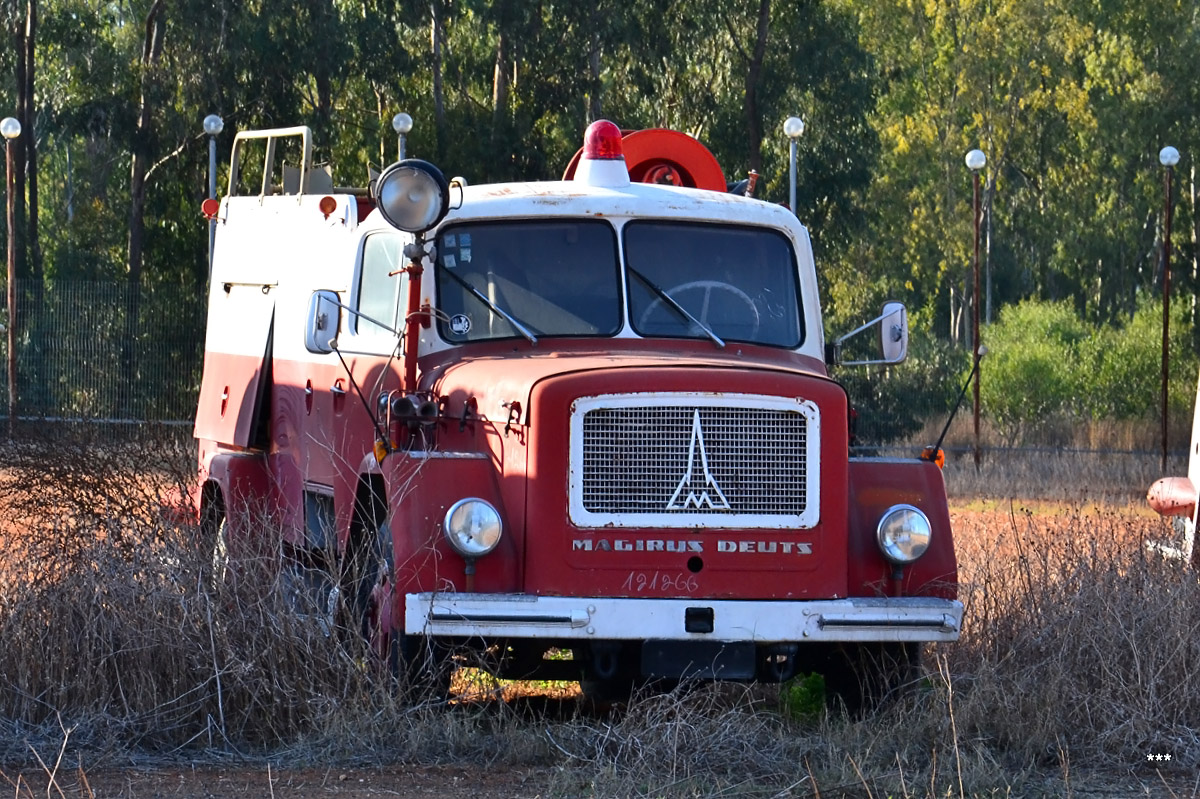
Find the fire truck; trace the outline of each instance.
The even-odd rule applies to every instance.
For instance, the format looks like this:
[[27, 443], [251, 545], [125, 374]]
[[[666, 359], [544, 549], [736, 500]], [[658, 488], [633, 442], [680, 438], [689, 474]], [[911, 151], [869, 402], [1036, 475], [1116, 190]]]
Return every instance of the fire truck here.
[[[204, 369], [195, 427], [199, 453], [198, 511], [221, 551], [236, 552], [266, 535], [321, 604], [365, 635], [378, 655], [415, 679], [475, 650], [499, 677], [576, 679], [597, 696], [619, 696], [640, 684], [681, 678], [782, 681], [800, 672], [822, 671], [830, 688], [864, 697], [929, 642], [957, 640], [964, 610], [956, 595], [956, 563], [942, 473], [932, 460], [851, 457], [848, 394], [830, 375], [848, 335], [826, 344], [810, 237], [790, 209], [730, 191], [718, 162], [696, 138], [668, 130], [621, 131], [611, 122], [597, 121], [561, 181], [471, 185], [420, 159], [404, 158], [371, 177], [369, 188], [340, 188], [313, 161], [308, 128], [240, 132], [234, 142], [227, 195], [205, 206], [214, 227]], [[904, 306], [891, 302], [855, 334], [872, 329], [869, 362], [897, 363], [905, 358], [908, 330]], [[282, 163], [285, 143], [297, 162]]]

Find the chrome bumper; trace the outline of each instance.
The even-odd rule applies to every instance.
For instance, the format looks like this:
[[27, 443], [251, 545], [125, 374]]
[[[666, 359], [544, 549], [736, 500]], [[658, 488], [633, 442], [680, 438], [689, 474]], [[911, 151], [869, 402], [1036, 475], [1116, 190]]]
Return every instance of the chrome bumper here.
[[[797, 601], [584, 598], [506, 594], [419, 593], [405, 595], [405, 629], [408, 633], [432, 636], [501, 638], [545, 638], [587, 640], [690, 640], [777, 642], [955, 641], [959, 637], [963, 613], [961, 601], [918, 597]], [[688, 619], [704, 619], [712, 631], [688, 631]]]

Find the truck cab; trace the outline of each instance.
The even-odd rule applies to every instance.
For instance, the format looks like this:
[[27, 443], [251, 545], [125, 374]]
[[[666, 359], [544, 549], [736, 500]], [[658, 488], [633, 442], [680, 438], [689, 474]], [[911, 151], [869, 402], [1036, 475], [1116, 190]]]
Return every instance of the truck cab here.
[[[217, 206], [204, 376], [197, 416], [200, 515], [211, 535], [234, 553], [249, 540], [277, 539], [285, 567], [322, 575], [319, 604], [340, 607], [383, 658], [415, 677], [445, 667], [462, 647], [488, 653], [487, 667], [504, 677], [578, 679], [598, 695], [620, 695], [643, 681], [684, 678], [779, 681], [815, 669], [846, 694], [864, 696], [912, 660], [921, 642], [956, 640], [961, 623], [954, 552], [942, 474], [933, 461], [850, 457], [847, 392], [829, 375], [817, 280], [808, 232], [786, 208], [728, 192], [720, 166], [698, 140], [668, 130], [625, 133], [603, 120], [593, 124], [563, 181], [470, 185], [414, 158], [391, 165], [366, 190], [315, 187], [306, 128], [240, 133], [234, 149], [230, 192]], [[271, 181], [275, 143], [288, 136], [303, 140], [294, 191]], [[240, 195], [234, 188], [244, 144], [267, 143], [261, 190]], [[879, 321], [885, 361], [901, 360], [907, 331], [902, 307], [892, 305]]]

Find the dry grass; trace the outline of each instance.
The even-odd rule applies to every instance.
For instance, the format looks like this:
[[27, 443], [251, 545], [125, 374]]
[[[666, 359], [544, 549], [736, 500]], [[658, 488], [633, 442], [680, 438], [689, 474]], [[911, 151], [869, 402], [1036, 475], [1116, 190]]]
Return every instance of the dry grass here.
[[1172, 753], [1174, 762], [1193, 768], [1200, 764], [1200, 583], [1195, 572], [1154, 552], [1146, 542], [1171, 535], [1166, 523], [1112, 508], [1095, 507], [1048, 518], [1013, 509], [1006, 524], [963, 531], [961, 548], [962, 578], [970, 625], [960, 645], [946, 650], [960, 696], [959, 723], [1006, 751], [1040, 763], [1053, 761], [1064, 747], [1087, 762], [1131, 766], [1143, 762], [1147, 753]]
[[[642, 697], [619, 713], [586, 713], [573, 695], [535, 707], [512, 697], [439, 706], [410, 696], [372, 661], [354, 636], [329, 635], [319, 623], [295, 612], [280, 581], [277, 552], [251, 552], [233, 580], [213, 583], [208, 548], [193, 527], [170, 522], [149, 507], [189, 475], [187, 457], [169, 456], [150, 473], [140, 467], [151, 455], [131, 444], [127, 468], [114, 468], [114, 457], [55, 447], [27, 457], [8, 452], [0, 479], [0, 511], [7, 539], [0, 607], [0, 764], [60, 760], [71, 768], [160, 758], [225, 759], [280, 763], [456, 763], [505, 768], [536, 766], [551, 769], [551, 796], [930, 796], [1083, 795], [1090, 785], [1155, 786], [1200, 768], [1200, 590], [1195, 573], [1151, 553], [1144, 539], [1166, 534], [1162, 522], [1137, 512], [1065, 504], [1053, 516], [979, 505], [956, 514], [968, 624], [960, 643], [926, 651], [927, 674], [900, 700], [864, 719], [833, 714], [794, 717], [781, 704], [777, 687], [689, 686], [668, 694]], [[1171, 763], [1145, 761], [1153, 753], [1172, 754]], [[1195, 795], [1168, 782], [1165, 795]], [[46, 468], [47, 452], [63, 459]], [[1065, 485], [1063, 464], [1052, 470]]]

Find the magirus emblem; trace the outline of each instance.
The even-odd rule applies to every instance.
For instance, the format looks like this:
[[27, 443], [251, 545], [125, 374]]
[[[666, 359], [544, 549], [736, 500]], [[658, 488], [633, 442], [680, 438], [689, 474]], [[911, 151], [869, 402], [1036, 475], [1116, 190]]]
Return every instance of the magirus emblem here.
[[[730, 505], [710, 470], [698, 408], [694, 412], [688, 462], [686, 471], [666, 506], [666, 510], [684, 510], [688, 508], [718, 510], [731, 510]], [[699, 461], [700, 475], [697, 475], [697, 460]]]

